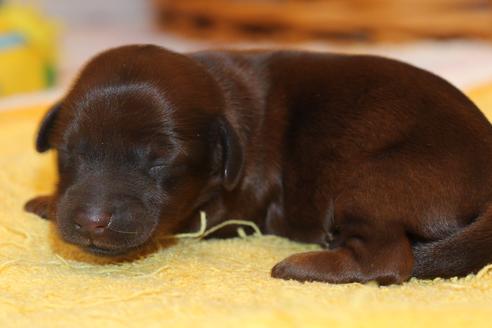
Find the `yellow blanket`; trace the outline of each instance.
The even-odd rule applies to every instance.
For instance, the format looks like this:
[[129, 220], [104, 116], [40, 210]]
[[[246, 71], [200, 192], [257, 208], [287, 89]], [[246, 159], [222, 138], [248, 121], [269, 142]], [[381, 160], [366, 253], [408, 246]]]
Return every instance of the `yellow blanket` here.
[[[483, 269], [477, 276], [469, 276], [463, 279], [424, 281], [413, 280], [400, 286], [381, 287], [357, 284], [338, 285], [275, 280], [269, 277], [270, 268], [278, 261], [292, 253], [314, 248], [270, 236], [205, 241], [185, 240], [149, 253], [142, 258], [115, 263], [83, 253], [75, 247], [63, 244], [57, 237], [52, 224], [22, 211], [23, 204], [29, 197], [52, 190], [55, 179], [52, 154], [38, 156], [33, 149], [34, 132], [45, 107], [0, 113], [0, 327], [116, 327], [123, 326], [146, 327], [222, 327], [322, 327], [492, 327], [492, 270]], [[471, 96], [483, 110], [492, 110], [492, 85], [470, 92]]]

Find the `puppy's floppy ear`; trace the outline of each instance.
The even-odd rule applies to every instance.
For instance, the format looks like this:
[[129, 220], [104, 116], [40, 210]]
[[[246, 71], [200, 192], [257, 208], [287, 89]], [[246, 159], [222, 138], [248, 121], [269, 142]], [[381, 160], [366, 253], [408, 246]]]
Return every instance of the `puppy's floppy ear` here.
[[236, 133], [232, 128], [229, 122], [225, 119], [221, 119], [219, 125], [219, 132], [222, 149], [222, 159], [223, 185], [228, 190], [232, 190], [240, 180], [243, 169], [244, 159], [243, 148]]
[[41, 153], [46, 151], [51, 148], [49, 141], [49, 137], [55, 121], [61, 108], [62, 104], [59, 102], [52, 107], [45, 115], [41, 123], [36, 140], [36, 150]]

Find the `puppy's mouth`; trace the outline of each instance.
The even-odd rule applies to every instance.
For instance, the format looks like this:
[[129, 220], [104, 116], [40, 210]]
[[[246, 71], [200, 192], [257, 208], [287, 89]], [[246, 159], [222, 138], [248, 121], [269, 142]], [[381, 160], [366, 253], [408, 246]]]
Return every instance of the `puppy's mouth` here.
[[131, 250], [129, 249], [111, 249], [99, 247], [92, 244], [91, 245], [85, 246], [84, 249], [89, 252], [97, 255], [108, 256], [115, 256], [122, 255], [129, 252]]

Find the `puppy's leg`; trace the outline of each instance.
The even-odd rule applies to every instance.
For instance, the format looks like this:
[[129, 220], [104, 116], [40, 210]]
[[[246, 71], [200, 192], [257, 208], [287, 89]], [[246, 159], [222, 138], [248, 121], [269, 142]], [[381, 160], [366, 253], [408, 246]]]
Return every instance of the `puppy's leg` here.
[[374, 205], [384, 203], [380, 197], [379, 192], [372, 192], [362, 189], [338, 198], [334, 205], [334, 213], [330, 229], [334, 237], [330, 244], [330, 249], [319, 251], [296, 254], [289, 257], [278, 264], [272, 270], [272, 276], [276, 278], [291, 279], [302, 281], [318, 281], [334, 283], [365, 282], [374, 280], [381, 284], [400, 283], [409, 279], [412, 272], [413, 262], [413, 254], [410, 242], [400, 220], [394, 220], [391, 214], [386, 213], [381, 206]]
[[47, 219], [52, 215], [54, 198], [53, 196], [39, 196], [30, 200], [25, 204], [24, 209], [26, 211], [37, 215], [42, 218]]
[[411, 246], [404, 233], [399, 233], [388, 231], [389, 237], [373, 235], [358, 236], [354, 235], [347, 238], [344, 244], [334, 249], [295, 254], [278, 263], [272, 270], [272, 277], [284, 279], [292, 279], [300, 281], [317, 281], [333, 283], [342, 283], [376, 281], [383, 285], [405, 282], [410, 276], [412, 271], [413, 261]]

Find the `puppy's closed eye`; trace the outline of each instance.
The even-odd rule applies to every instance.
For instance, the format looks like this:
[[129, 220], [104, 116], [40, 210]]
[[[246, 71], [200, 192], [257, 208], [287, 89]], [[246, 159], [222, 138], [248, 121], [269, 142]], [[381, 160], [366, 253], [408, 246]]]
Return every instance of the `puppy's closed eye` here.
[[151, 176], [153, 177], [157, 177], [161, 176], [168, 167], [166, 164], [153, 164], [149, 169], [148, 171]]

